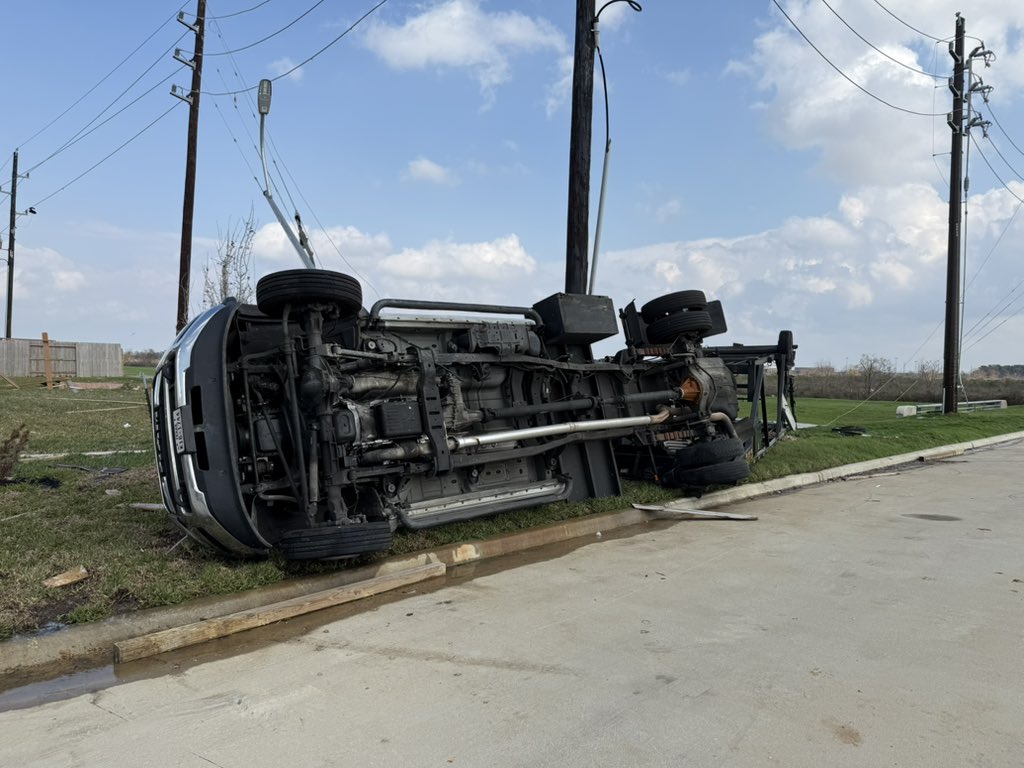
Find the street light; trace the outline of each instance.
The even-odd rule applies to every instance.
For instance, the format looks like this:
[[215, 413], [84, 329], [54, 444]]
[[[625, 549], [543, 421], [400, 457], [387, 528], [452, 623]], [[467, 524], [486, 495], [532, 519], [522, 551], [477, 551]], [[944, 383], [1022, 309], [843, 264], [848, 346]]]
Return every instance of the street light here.
[[270, 190], [269, 175], [265, 154], [265, 144], [264, 140], [266, 116], [269, 114], [272, 95], [272, 81], [268, 79], [262, 79], [258, 85], [257, 106], [260, 119], [260, 126], [259, 130], [260, 142], [259, 150], [264, 174], [264, 185], [263, 194], [295, 250], [306, 267], [312, 269], [316, 267], [312, 249], [306, 236], [297, 212], [295, 218], [299, 231], [299, 236], [297, 237], [275, 201]]

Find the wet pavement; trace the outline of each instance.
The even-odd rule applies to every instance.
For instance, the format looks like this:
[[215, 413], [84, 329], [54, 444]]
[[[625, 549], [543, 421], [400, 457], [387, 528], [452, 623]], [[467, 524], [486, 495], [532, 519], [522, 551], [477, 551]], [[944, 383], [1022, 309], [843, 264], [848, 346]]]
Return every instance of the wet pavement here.
[[395, 595], [134, 665], [98, 670], [79, 685], [8, 692], [0, 702], [1, 766], [373, 766], [524, 765], [765, 766], [1005, 766], [1020, 765], [1024, 667], [1024, 444], [1018, 442], [950, 460], [736, 504], [719, 511], [759, 515], [758, 522], [694, 521], [648, 527], [633, 536], [592, 538], [583, 546], [455, 569], [448, 582], [420, 585]]

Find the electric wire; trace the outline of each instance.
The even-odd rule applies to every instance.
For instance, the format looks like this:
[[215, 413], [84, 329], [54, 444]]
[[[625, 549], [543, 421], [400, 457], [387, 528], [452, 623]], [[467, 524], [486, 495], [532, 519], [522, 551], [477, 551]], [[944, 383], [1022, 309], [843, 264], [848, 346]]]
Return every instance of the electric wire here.
[[[271, 168], [275, 171], [294, 211], [298, 210], [290, 191], [283, 178], [275, 156], [280, 156], [272, 137], [269, 128], [266, 132], [266, 137], [273, 151], [269, 153], [271, 158]], [[245, 85], [240, 73], [240, 68], [223, 35], [223, 31], [218, 22], [214, 21], [218, 37], [225, 49], [232, 67], [232, 72], [240, 84]], [[259, 157], [259, 147], [249, 127], [251, 123], [243, 118], [238, 106], [238, 96], [234, 95], [232, 99], [239, 120], [257, 157]], [[250, 91], [246, 94], [249, 104], [249, 112], [253, 122], [258, 122], [256, 103]], [[273, 194], [279, 197], [278, 182], [273, 173], [268, 173], [268, 177]], [[225, 88], [229, 87], [219, 68], [216, 69]], [[257, 180], [257, 184], [262, 192], [264, 187]]]
[[882, 104], [900, 112], [925, 117], [939, 117], [944, 115], [938, 113], [927, 113], [900, 107], [876, 95], [855, 81], [825, 55], [807, 36], [786, 12], [778, 0], [772, 0], [774, 5], [811, 48], [842, 77], [863, 93]]
[[941, 38], [928, 34], [913, 26], [895, 14], [878, 0], [874, 0], [875, 4], [897, 21], [909, 29], [924, 37], [937, 42], [945, 42], [949, 38]]
[[821, 0], [822, 3], [859, 39], [875, 51], [887, 59], [913, 72], [930, 77], [936, 80], [946, 80], [947, 76], [933, 73], [925, 71], [907, 64], [897, 59], [879, 48], [868, 40], [849, 24], [843, 16], [837, 12], [827, 0]]
[[[351, 32], [368, 17], [389, 1], [387, 0], [380, 0], [342, 32], [319, 50], [298, 64], [269, 80], [273, 82], [284, 78], [311, 62], [336, 44]], [[254, 91], [259, 87], [258, 84], [235, 91], [215, 93], [202, 92], [203, 95], [218, 96], [225, 96]]]
[[1024, 202], [1024, 198], [1022, 198], [1016, 194], [996, 171], [974, 138], [973, 135], [968, 132], [971, 143], [973, 143], [978, 153], [982, 158], [986, 165], [995, 177], [1010, 194], [1019, 202]]
[[[970, 350], [1009, 321], [1024, 312], [1024, 301], [1022, 301], [1021, 306], [1013, 313], [1005, 316], [1001, 321], [979, 337], [975, 339], [968, 345], [967, 349]], [[1009, 309], [1012, 304], [1012, 302], [1003, 309]], [[1018, 301], [1023, 297], [1017, 297]]]
[[[298, 208], [284, 179], [284, 174], [291, 180], [297, 193], [319, 228], [346, 267], [367, 287], [379, 298], [383, 297], [371, 281], [365, 276], [347, 259], [327, 228], [321, 221], [313, 206], [309, 203], [276, 146], [271, 132], [266, 129], [266, 138], [272, 150], [271, 157], [272, 166], [280, 178], [293, 209], [297, 212]], [[258, 158], [259, 149], [253, 136], [249, 130], [249, 124], [242, 116], [238, 106], [238, 93], [245, 93], [249, 103], [250, 115], [254, 121], [258, 120], [256, 104], [250, 88], [231, 94], [236, 113]], [[229, 55], [233, 75], [244, 86], [244, 81], [240, 73], [240, 69], [234, 56]], [[228, 49], [220, 26], [215, 20], [214, 25], [223, 46]], [[276, 195], [277, 183], [271, 173], [270, 181]], [[227, 89], [227, 84], [219, 68], [215, 69]], [[254, 175], [257, 186], [263, 191], [263, 187]]]
[[969, 339], [970, 337], [983, 332], [989, 326], [1017, 301], [1022, 297], [1020, 295], [1016, 296], [1012, 295], [1024, 284], [1024, 278], [1015, 284], [1011, 289], [996, 301], [992, 308], [976, 321], [972, 327], [965, 334], [965, 339]]
[[[885, 386], [895, 379], [898, 372], [894, 372], [889, 378], [880, 385], [864, 399], [851, 408], [838, 415], [825, 425], [826, 427], [830, 426], [846, 416], [854, 412], [871, 400], [877, 395], [881, 393]], [[944, 320], [940, 320], [920, 345], [905, 359], [910, 360], [915, 359], [918, 354], [944, 324]], [[911, 384], [904, 393], [917, 384], [920, 378]]]
[[205, 18], [206, 21], [218, 20], [231, 18], [246, 14], [256, 10], [272, 1], [270, 0], [263, 0], [256, 5], [246, 9], [227, 14], [212, 16], [207, 15]]
[[181, 102], [176, 101], [164, 112], [100, 160], [53, 192], [39, 200], [30, 207], [37, 207], [49, 200], [72, 185], [104, 163], [123, 149], [129, 145], [172, 112]]
[[211, 53], [203, 53], [206, 58], [219, 56], [230, 55], [253, 48], [277, 36], [293, 26], [323, 3], [326, 0], [317, 0], [316, 3], [290, 22], [272, 33], [258, 40], [238, 48], [221, 52]]
[[68, 107], [49, 122], [26, 139], [18, 144], [20, 148], [25, 146], [53, 125], [91, 94], [126, 63], [168, 24], [174, 21], [180, 11], [184, 9], [185, 3], [175, 13], [166, 20], [113, 68]]
[[94, 127], [91, 127], [132, 88], [160, 63], [165, 60], [166, 56], [188, 32], [186, 31], [131, 83], [124, 89], [95, 116], [67, 140], [57, 149], [27, 170], [26, 174], [30, 173], [61, 154], [86, 136], [118, 115], [134, 104], [140, 99], [167, 81], [184, 65], [180, 65], [177, 69], [113, 115]]
[[172, 78], [181, 70], [180, 66], [163, 78], [113, 114], [67, 143], [47, 157], [27, 170], [26, 174], [36, 170], [47, 162], [78, 143], [134, 105], [143, 98], [164, 84]]
[[[949, 186], [949, 182], [946, 177], [936, 158], [939, 153], [936, 153], [936, 121], [933, 120], [931, 125], [932, 129], [932, 157], [933, 163], [945, 188]], [[938, 48], [936, 43], [933, 47], [932, 67], [934, 68], [937, 63]], [[938, 89], [942, 86], [936, 86], [933, 90], [933, 94], [932, 109], [936, 109], [936, 96]]]
[[965, 290], [970, 288], [976, 280], [982, 269], [994, 253], [1003, 238], [1024, 205], [1024, 201], [1020, 201], [1017, 205], [1013, 213], [1004, 226], [998, 237], [991, 247], [988, 253], [981, 263], [968, 283]]
[[1024, 156], [1024, 151], [1017, 145], [1005, 130], [999, 121], [990, 103], [987, 103], [989, 113], [996, 125], [1017, 152]]

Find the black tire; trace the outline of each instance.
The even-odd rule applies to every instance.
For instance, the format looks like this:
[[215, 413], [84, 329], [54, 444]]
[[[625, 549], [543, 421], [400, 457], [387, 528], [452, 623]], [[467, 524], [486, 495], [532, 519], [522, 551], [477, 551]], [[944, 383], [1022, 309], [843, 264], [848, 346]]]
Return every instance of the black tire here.
[[685, 290], [664, 295], [651, 300], [641, 307], [640, 313], [645, 322], [651, 323], [667, 315], [684, 310], [707, 310], [707, 300], [703, 291], [697, 290]]
[[345, 316], [357, 314], [362, 306], [362, 294], [361, 285], [356, 279], [342, 273], [315, 269], [295, 269], [268, 274], [258, 281], [256, 289], [257, 306], [266, 315], [275, 317], [281, 315], [287, 304], [325, 303], [338, 305]]
[[344, 558], [388, 549], [392, 542], [392, 531], [388, 521], [375, 521], [371, 522], [324, 526], [316, 528], [290, 531], [274, 544], [274, 549], [288, 560], [323, 560]]
[[704, 334], [711, 329], [712, 323], [709, 313], [705, 310], [691, 310], [677, 313], [660, 318], [647, 327], [647, 337], [651, 343], [666, 343], [674, 341], [678, 336], [684, 333]]
[[683, 469], [675, 469], [666, 476], [664, 483], [673, 487], [704, 488], [715, 485], [726, 485], [733, 484], [748, 477], [750, 473], [750, 468], [743, 456], [728, 461], [697, 468]]
[[718, 439], [694, 443], [684, 447], [674, 453], [674, 464], [677, 469], [684, 470], [727, 462], [742, 456], [745, 452], [744, 443], [738, 438], [724, 437]]

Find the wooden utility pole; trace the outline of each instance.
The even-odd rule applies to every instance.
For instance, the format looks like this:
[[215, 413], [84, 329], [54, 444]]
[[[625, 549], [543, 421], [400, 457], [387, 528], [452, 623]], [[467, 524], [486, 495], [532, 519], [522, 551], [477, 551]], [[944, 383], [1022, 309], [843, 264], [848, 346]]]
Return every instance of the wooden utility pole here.
[[[192, 80], [190, 94], [186, 100], [190, 105], [187, 145], [185, 181], [183, 205], [178, 294], [176, 331], [180, 331], [188, 321], [192, 242], [199, 112], [203, 55], [206, 0], [197, 0], [196, 22], [194, 27], [195, 37], [194, 56], [192, 60]], [[183, 18], [179, 14], [179, 22]]]
[[568, 196], [565, 293], [585, 293], [587, 289], [590, 179], [592, 128], [594, 50], [593, 29], [595, 10], [595, 0], [577, 0], [574, 65], [572, 96]]
[[12, 339], [12, 326], [14, 275], [15, 236], [16, 220], [16, 198], [18, 175], [18, 151], [14, 150], [13, 157], [12, 179], [10, 195], [10, 211], [8, 240], [7, 279], [6, 324], [5, 338]]
[[965, 57], [964, 52], [965, 30], [965, 19], [958, 13], [956, 18], [955, 39], [949, 50], [954, 62], [954, 72], [950, 85], [953, 96], [953, 110], [948, 119], [952, 134], [950, 170], [949, 212], [943, 377], [943, 414], [957, 413], [957, 383], [960, 365], [959, 330], [961, 224], [963, 178], [962, 159], [962, 144], [965, 131], [964, 122], [965, 91], [964, 86]]

